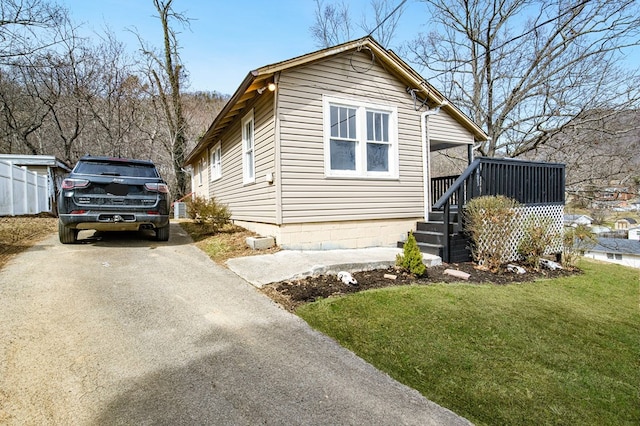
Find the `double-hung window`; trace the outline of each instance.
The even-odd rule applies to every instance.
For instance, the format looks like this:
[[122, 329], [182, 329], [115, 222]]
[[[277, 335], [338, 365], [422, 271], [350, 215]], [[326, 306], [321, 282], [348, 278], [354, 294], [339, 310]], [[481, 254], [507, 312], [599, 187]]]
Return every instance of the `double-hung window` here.
[[242, 119], [242, 135], [243, 157], [243, 183], [246, 184], [255, 182], [255, 142], [254, 121], [253, 110]]
[[221, 152], [221, 144], [219, 141], [211, 151], [211, 157], [210, 161], [211, 167], [210, 171], [211, 177], [209, 178], [213, 181], [222, 178], [222, 168], [221, 161], [222, 163]]
[[397, 178], [398, 174], [397, 157], [397, 108], [371, 104], [364, 102], [324, 97], [325, 175], [335, 177], [344, 177]]

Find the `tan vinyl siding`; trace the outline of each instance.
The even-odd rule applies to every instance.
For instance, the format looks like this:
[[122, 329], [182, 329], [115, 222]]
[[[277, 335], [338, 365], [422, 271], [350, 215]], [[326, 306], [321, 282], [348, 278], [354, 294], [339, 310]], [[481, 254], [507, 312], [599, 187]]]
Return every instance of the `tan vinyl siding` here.
[[465, 129], [452, 117], [447, 114], [442, 110], [440, 113], [430, 116], [429, 121], [429, 138], [433, 141], [439, 141], [453, 143], [459, 143], [474, 144], [474, 137]]
[[[282, 73], [279, 81], [282, 158], [282, 201], [283, 223], [292, 223], [403, 218], [420, 218], [423, 213], [423, 189], [420, 114], [414, 110], [414, 104], [404, 85], [391, 76], [379, 65], [371, 63], [370, 57], [361, 53], [349, 53], [330, 58], [324, 61]], [[398, 107], [399, 179], [381, 179], [325, 177], [323, 127], [323, 95], [375, 104]]]
[[255, 182], [243, 186], [242, 142], [241, 121], [250, 110], [244, 111], [239, 120], [234, 123], [222, 137], [222, 179], [210, 183], [210, 196], [215, 197], [217, 201], [228, 205], [232, 213], [232, 218], [237, 220], [275, 223], [276, 202], [275, 197], [275, 186], [265, 181], [266, 174], [275, 171], [275, 154], [273, 108], [273, 92], [265, 92], [253, 106], [254, 122], [254, 139]]

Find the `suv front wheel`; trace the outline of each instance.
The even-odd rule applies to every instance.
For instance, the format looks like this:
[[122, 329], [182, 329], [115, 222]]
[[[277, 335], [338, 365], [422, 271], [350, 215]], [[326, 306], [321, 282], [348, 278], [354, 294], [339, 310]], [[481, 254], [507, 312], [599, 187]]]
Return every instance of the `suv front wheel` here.
[[59, 219], [58, 224], [58, 229], [59, 241], [63, 244], [73, 244], [77, 242], [77, 236], [79, 231], [78, 230], [66, 227]]

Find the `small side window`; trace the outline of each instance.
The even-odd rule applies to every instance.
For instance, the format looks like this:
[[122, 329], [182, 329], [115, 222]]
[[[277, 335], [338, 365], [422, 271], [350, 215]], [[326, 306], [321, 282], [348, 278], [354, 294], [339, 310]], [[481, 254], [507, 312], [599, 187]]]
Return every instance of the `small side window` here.
[[242, 119], [242, 138], [243, 156], [242, 160], [243, 164], [243, 182], [246, 184], [255, 182], [255, 150], [254, 119], [253, 110]]
[[211, 167], [211, 181], [214, 181], [222, 177], [222, 163], [221, 148], [221, 144], [222, 143], [218, 142], [211, 152], [211, 161], [210, 159]]

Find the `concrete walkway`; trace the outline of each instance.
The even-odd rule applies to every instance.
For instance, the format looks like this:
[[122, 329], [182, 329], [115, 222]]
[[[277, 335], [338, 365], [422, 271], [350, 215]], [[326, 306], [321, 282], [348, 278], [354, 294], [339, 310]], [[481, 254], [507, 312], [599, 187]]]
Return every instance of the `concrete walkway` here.
[[[401, 249], [390, 247], [374, 247], [376, 248], [311, 251], [282, 250], [273, 254], [258, 255], [231, 259], [227, 261], [227, 266], [246, 281], [259, 288], [270, 283], [324, 274], [335, 274], [342, 270], [353, 272], [384, 268], [395, 265], [397, 255], [402, 253]], [[427, 266], [434, 266], [441, 263], [441, 259], [434, 255], [423, 254], [424, 261]]]

